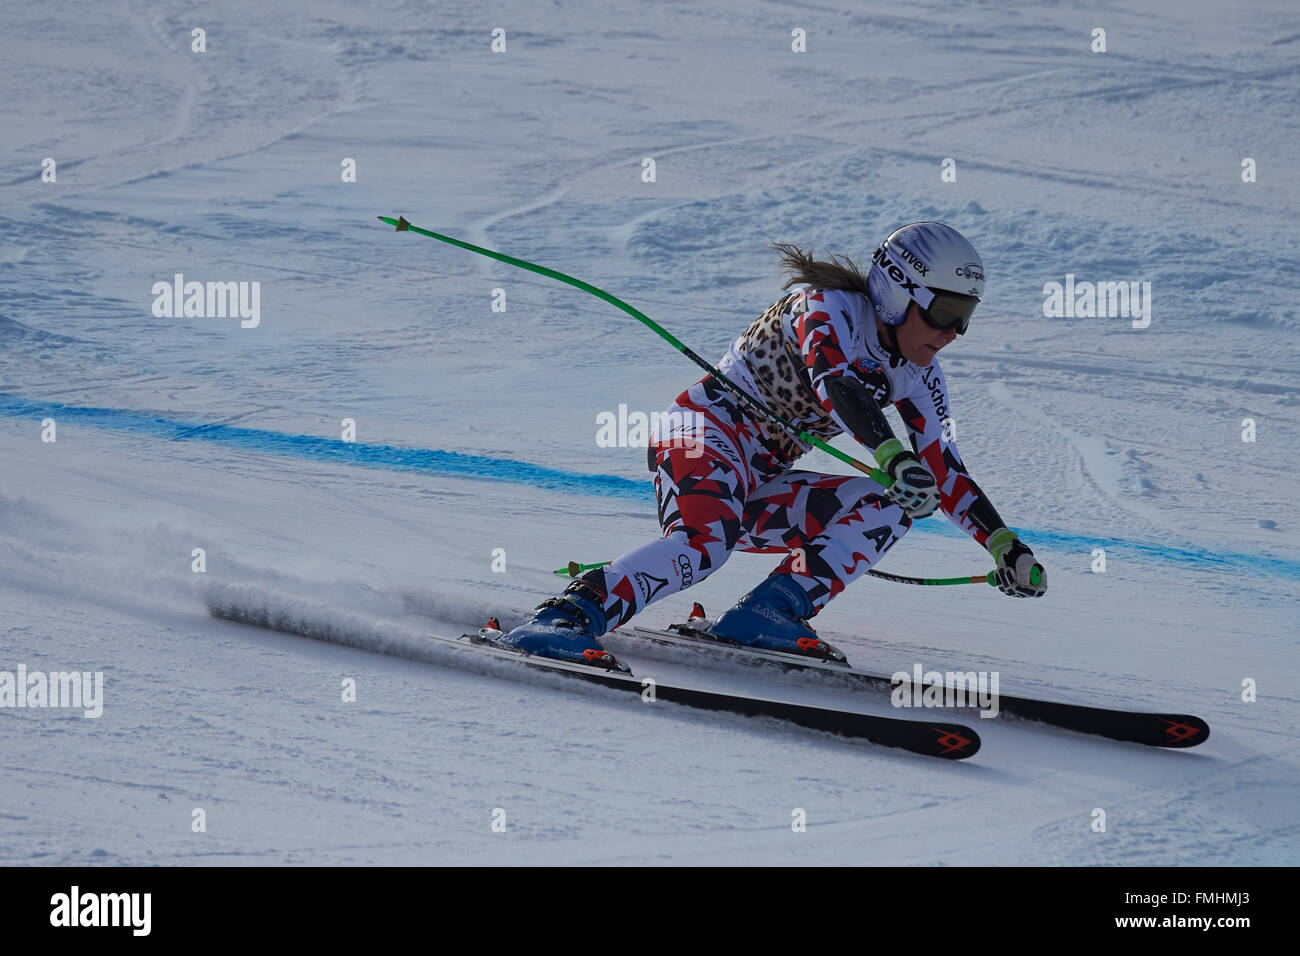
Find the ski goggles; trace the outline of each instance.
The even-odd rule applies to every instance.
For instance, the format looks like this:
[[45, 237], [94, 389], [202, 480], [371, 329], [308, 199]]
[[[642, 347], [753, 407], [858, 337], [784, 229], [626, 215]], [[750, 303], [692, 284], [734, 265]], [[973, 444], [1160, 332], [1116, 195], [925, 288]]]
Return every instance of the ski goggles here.
[[920, 287], [912, 297], [917, 303], [922, 318], [931, 328], [941, 331], [955, 331], [959, 334], [964, 334], [969, 327], [971, 317], [979, 299], [973, 296], [942, 290], [936, 290]]

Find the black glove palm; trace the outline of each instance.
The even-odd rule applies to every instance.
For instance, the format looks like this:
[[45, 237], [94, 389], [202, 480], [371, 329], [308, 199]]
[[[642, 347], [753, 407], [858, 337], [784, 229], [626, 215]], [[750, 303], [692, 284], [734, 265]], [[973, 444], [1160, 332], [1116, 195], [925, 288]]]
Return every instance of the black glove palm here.
[[1010, 529], [1001, 528], [988, 538], [987, 547], [998, 563], [993, 575], [997, 586], [1002, 593], [1017, 597], [1042, 597], [1047, 587], [1045, 569], [1037, 562], [1033, 553]]

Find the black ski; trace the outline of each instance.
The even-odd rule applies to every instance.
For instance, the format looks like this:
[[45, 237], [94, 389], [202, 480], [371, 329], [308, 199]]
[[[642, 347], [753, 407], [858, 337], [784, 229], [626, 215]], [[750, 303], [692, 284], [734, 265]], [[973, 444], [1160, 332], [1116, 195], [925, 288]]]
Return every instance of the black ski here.
[[[1186, 748], [1198, 745], [1208, 738], [1210, 731], [1205, 721], [1195, 715], [1148, 712], [1097, 707], [998, 694], [999, 714], [1048, 724], [1062, 728], [1118, 740], [1165, 748]], [[661, 630], [635, 626], [627, 630], [617, 630], [613, 634], [628, 634], [640, 640], [659, 645], [705, 651], [714, 658], [741, 665], [802, 674], [816, 674], [835, 685], [889, 691], [893, 686], [892, 677], [831, 662], [790, 654], [741, 647], [694, 635], [690, 630]]]
[[[464, 635], [459, 638], [427, 635], [432, 642], [467, 655], [497, 659], [518, 666], [578, 679], [592, 684], [634, 693], [646, 701], [665, 701], [696, 709], [774, 719], [802, 727], [945, 759], [963, 759], [974, 755], [980, 748], [979, 735], [970, 727], [945, 721], [905, 719], [690, 688], [637, 677], [628, 672], [534, 656], [502, 647], [475, 635]], [[355, 646], [364, 646], [331, 623], [314, 623], [295, 615], [277, 614], [266, 608], [241, 606], [227, 602], [210, 602], [209, 611], [214, 617], [291, 634]]]

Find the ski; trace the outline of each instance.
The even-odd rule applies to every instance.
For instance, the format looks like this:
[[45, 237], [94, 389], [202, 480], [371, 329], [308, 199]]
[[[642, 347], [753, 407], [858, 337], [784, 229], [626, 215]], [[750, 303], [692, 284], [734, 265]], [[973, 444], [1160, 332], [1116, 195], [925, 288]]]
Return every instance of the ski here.
[[[1186, 748], [1199, 745], [1209, 737], [1209, 727], [1201, 718], [1187, 714], [1149, 712], [1099, 707], [998, 694], [999, 715], [1036, 721], [1062, 728], [1117, 740], [1164, 748]], [[626, 634], [646, 643], [707, 652], [700, 657], [703, 664], [716, 660], [784, 673], [815, 674], [834, 685], [875, 690], [891, 690], [894, 685], [890, 675], [861, 670], [847, 665], [789, 653], [742, 647], [699, 636], [682, 625], [673, 625], [682, 630], [665, 630], [636, 626], [611, 632], [615, 635]]]
[[[906, 719], [782, 701], [762, 697], [707, 691], [634, 676], [629, 671], [603, 666], [550, 659], [506, 648], [485, 637], [484, 633], [500, 633], [486, 627], [478, 634], [455, 637], [425, 635], [435, 645], [472, 657], [494, 659], [518, 667], [555, 674], [634, 694], [648, 702], [669, 702], [693, 709], [770, 719], [801, 727], [944, 759], [966, 759], [980, 749], [979, 735], [971, 727], [946, 721]], [[315, 623], [295, 615], [277, 614], [266, 608], [209, 602], [210, 615], [233, 622], [335, 643], [372, 648], [338, 630], [336, 625]]]

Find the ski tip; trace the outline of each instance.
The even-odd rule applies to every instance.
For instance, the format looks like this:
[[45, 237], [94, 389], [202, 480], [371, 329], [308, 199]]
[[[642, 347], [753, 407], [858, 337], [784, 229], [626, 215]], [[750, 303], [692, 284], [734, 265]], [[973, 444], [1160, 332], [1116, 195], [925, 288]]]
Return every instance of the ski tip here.
[[694, 602], [692, 609], [687, 620], [706, 619], [706, 614], [700, 602]]
[[500, 631], [502, 628], [496, 616], [490, 616], [485, 628]]
[[952, 760], [966, 759], [974, 755], [980, 750], [981, 742], [979, 735], [971, 728], [961, 725], [945, 725], [930, 727], [935, 736], [932, 742], [932, 749], [925, 749], [923, 752], [929, 755]]
[[1159, 746], [1170, 748], [1187, 748], [1199, 745], [1209, 738], [1210, 728], [1204, 720], [1193, 715], [1160, 715], [1163, 734], [1159, 741], [1152, 741]]

